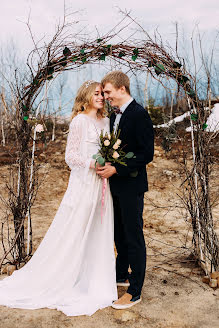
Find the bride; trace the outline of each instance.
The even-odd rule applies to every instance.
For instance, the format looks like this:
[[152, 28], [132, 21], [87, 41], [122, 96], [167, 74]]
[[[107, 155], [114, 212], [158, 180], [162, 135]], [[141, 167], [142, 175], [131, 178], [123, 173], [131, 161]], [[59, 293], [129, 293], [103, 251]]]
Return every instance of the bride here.
[[91, 156], [97, 153], [99, 136], [101, 129], [109, 133], [109, 119], [105, 117], [103, 96], [101, 86], [97, 81], [87, 81], [78, 90], [73, 109], [73, 118], [71, 122], [67, 142], [65, 157], [66, 162], [71, 170], [68, 187], [53, 221], [40, 245], [28, 263], [10, 276], [0, 281], [0, 304], [13, 308], [32, 309], [47, 308], [60, 310], [68, 316], [91, 315], [97, 310], [111, 305], [117, 298], [113, 229], [113, 207], [109, 186], [107, 186], [104, 203], [104, 216], [101, 224], [101, 212], [102, 180], [96, 173], [94, 161]]

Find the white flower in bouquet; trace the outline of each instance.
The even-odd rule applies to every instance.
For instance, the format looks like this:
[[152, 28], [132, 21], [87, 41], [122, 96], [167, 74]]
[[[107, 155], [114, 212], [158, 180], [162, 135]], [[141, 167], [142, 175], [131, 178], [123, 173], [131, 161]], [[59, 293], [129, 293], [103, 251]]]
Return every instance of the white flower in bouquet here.
[[118, 152], [115, 151], [112, 156], [114, 159], [120, 158], [118, 157], [120, 156]]
[[109, 140], [105, 140], [104, 142], [104, 146], [109, 146], [110, 145], [110, 141]]
[[116, 150], [120, 147], [119, 146], [116, 142], [113, 146], [113, 149]]
[[44, 131], [43, 125], [41, 124], [37, 124], [35, 128], [36, 132], [40, 132], [39, 133]]
[[121, 144], [121, 140], [119, 139], [117, 139], [116, 144], [119, 145]]

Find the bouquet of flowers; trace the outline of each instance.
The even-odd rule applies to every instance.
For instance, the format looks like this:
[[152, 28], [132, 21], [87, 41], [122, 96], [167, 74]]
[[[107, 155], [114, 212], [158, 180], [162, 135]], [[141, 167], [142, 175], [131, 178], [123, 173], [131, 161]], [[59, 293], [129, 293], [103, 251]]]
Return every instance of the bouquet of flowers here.
[[[127, 166], [125, 160], [131, 158], [135, 158], [134, 153], [132, 152], [125, 153], [120, 146], [121, 144], [121, 140], [119, 139], [120, 129], [116, 135], [113, 131], [111, 134], [106, 133], [104, 134], [102, 130], [101, 132], [99, 142], [100, 148], [97, 154], [93, 155], [93, 159], [97, 160], [96, 161], [95, 166], [97, 162], [100, 166], [104, 166], [106, 162], [115, 163], [119, 163], [119, 164]], [[107, 186], [107, 179], [105, 178], [104, 177], [102, 186], [101, 213], [101, 223], [102, 223], [104, 211], [104, 204], [105, 194]]]
[[120, 146], [121, 145], [121, 141], [119, 138], [120, 130], [116, 135], [113, 131], [111, 134], [105, 133], [105, 134], [101, 131], [99, 144], [100, 142], [100, 148], [97, 154], [93, 155], [93, 157], [99, 165], [104, 166], [106, 162], [115, 163], [119, 163], [119, 164], [127, 166], [126, 162], [125, 161], [126, 159], [135, 158], [134, 153], [132, 152], [125, 153]]

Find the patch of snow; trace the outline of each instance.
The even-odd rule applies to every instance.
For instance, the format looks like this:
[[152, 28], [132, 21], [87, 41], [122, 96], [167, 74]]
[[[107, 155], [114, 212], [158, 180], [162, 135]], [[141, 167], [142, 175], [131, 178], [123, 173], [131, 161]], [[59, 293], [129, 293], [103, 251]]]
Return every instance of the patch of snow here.
[[[206, 123], [208, 125], [205, 131], [210, 132], [212, 132], [219, 131], [219, 103], [216, 103], [212, 109], [212, 111], [208, 118]], [[177, 117], [176, 117], [168, 122], [160, 125], [154, 125], [154, 128], [166, 128], [170, 127], [171, 124], [179, 122], [182, 122], [184, 119], [185, 118], [190, 116], [190, 112], [189, 111]], [[189, 127], [185, 129], [187, 130], [185, 131], [189, 132], [191, 131], [191, 127]]]
[[[212, 111], [208, 118], [206, 123], [207, 125], [207, 127], [205, 131], [210, 132], [214, 132], [219, 131], [219, 103], [216, 103], [212, 109]], [[191, 127], [189, 127], [185, 129], [187, 130], [185, 131], [189, 132], [191, 131]]]
[[207, 126], [206, 131], [211, 132], [219, 131], [219, 103], [218, 103], [213, 107], [212, 112], [209, 116], [207, 122], [208, 128]]
[[153, 127], [158, 128], [168, 127], [173, 123], [182, 122], [184, 119], [185, 118], [189, 116], [190, 114], [189, 110], [188, 112], [185, 113], [181, 115], [176, 117], [168, 122], [160, 125], [156, 125]]

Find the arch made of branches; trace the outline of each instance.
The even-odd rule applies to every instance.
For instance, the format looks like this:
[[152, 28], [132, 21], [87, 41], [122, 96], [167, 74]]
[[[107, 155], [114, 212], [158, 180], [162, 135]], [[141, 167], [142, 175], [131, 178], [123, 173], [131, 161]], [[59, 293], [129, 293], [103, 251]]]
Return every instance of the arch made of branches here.
[[68, 70], [76, 70], [84, 65], [104, 61], [108, 58], [123, 65], [132, 71], [150, 72], [151, 76], [161, 83], [160, 76], [174, 80], [177, 84], [179, 89], [183, 90], [187, 97], [191, 112], [191, 116], [193, 161], [193, 168], [187, 172], [187, 177], [184, 183], [189, 190], [188, 201], [185, 205], [191, 216], [192, 222], [194, 251], [206, 273], [219, 269], [219, 245], [217, 236], [214, 230], [209, 191], [209, 161], [208, 140], [205, 133], [206, 123], [206, 112], [197, 96], [195, 79], [185, 68], [183, 60], [178, 58], [176, 54], [172, 54], [160, 43], [154, 42], [146, 32], [144, 33], [145, 39], [130, 42], [112, 43], [113, 38], [120, 32], [108, 34], [93, 40], [78, 43], [65, 36], [65, 30], [67, 25], [64, 20], [63, 25], [59, 26], [51, 42], [42, 47], [35, 46], [34, 50], [28, 56], [27, 65], [29, 73], [24, 83], [18, 77], [13, 88], [16, 100], [16, 122], [17, 150], [17, 181], [11, 189], [10, 207], [13, 218], [15, 233], [7, 249], [4, 245], [4, 254], [0, 262], [0, 267], [5, 263], [9, 263], [8, 255], [16, 253], [16, 264], [27, 261], [32, 252], [26, 252], [24, 233], [24, 222], [34, 200], [37, 191], [34, 183], [30, 184], [30, 179], [37, 180], [36, 170], [33, 170], [30, 177], [30, 165], [33, 160], [30, 145], [32, 139], [31, 134], [30, 114], [32, 113], [35, 100], [46, 83], [55, 79], [58, 74]]

